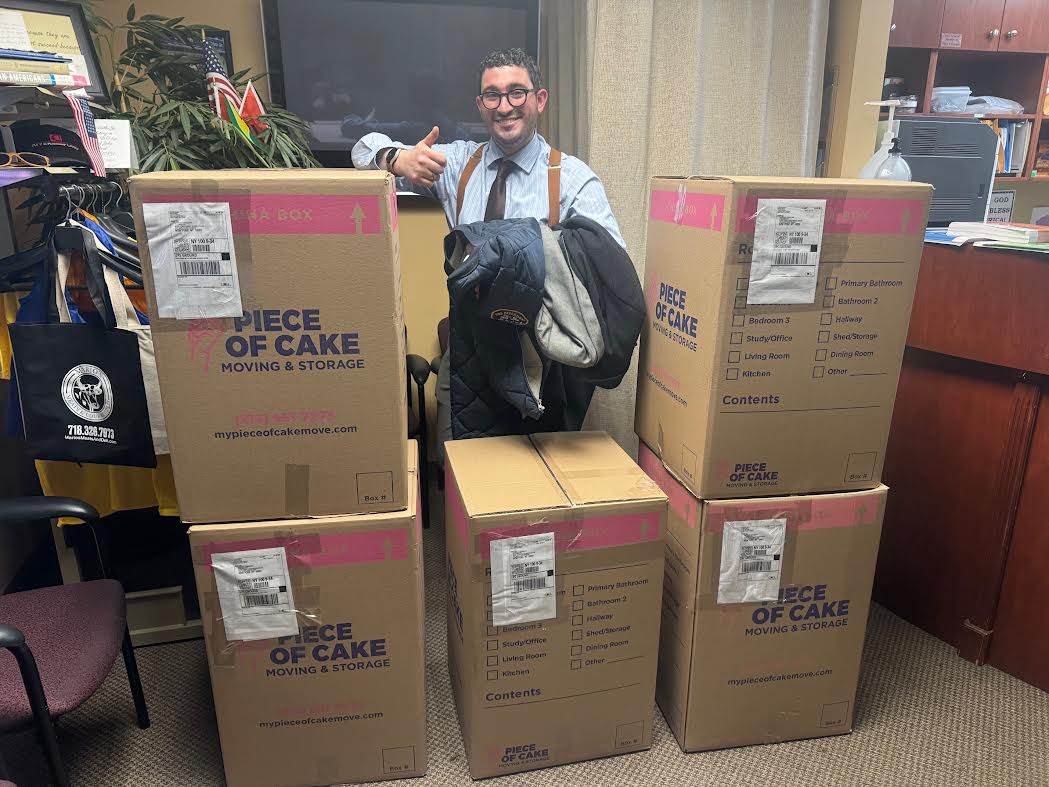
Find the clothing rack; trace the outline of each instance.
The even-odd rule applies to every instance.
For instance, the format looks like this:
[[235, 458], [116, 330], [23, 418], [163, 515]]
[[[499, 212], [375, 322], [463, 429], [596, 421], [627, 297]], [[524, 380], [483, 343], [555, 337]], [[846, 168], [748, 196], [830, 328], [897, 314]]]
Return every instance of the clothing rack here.
[[[65, 199], [72, 205], [78, 207], [87, 207], [97, 200], [103, 200], [107, 203], [117, 204], [123, 197], [126, 190], [123, 184], [115, 181], [72, 183], [58, 186], [57, 190], [58, 196]], [[116, 194], [115, 198], [111, 195]]]

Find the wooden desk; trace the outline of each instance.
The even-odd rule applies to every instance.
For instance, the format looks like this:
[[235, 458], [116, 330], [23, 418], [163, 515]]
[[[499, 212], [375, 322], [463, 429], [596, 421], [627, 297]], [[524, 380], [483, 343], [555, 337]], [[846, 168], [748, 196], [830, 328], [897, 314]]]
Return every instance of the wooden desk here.
[[1049, 691], [1049, 255], [925, 245], [885, 463], [884, 478], [890, 489], [875, 586], [875, 598], [898, 614], [957, 647], [961, 656], [977, 663], [986, 662]]

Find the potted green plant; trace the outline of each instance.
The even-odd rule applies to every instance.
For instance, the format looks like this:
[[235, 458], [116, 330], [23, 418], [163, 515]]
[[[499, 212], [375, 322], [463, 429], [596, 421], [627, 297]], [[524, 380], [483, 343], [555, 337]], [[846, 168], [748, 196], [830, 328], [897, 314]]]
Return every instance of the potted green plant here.
[[[110, 88], [116, 116], [129, 119], [142, 171], [193, 169], [307, 167], [320, 166], [307, 147], [306, 123], [295, 114], [274, 105], [267, 106], [265, 115], [251, 123], [249, 134], [239, 133], [234, 123], [217, 114], [210, 100], [202, 63], [201, 48], [205, 32], [214, 28], [198, 24], [184, 24], [183, 18], [170, 18], [152, 14], [137, 17], [134, 3], [128, 9], [126, 23], [119, 26], [99, 17], [95, 18], [96, 37], [108, 48], [114, 69]], [[248, 69], [229, 75], [229, 80], [239, 92], [249, 80]], [[114, 57], [113, 38], [121, 32], [126, 33], [126, 46], [118, 57]]]

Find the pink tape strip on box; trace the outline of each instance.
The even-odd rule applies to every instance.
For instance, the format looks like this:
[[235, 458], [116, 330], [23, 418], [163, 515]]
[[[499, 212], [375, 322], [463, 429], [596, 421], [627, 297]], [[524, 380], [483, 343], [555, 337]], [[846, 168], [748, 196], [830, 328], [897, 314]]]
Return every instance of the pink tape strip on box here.
[[289, 564], [298, 564], [311, 567], [378, 562], [389, 560], [403, 560], [408, 558], [408, 531], [404, 529], [343, 533], [323, 533], [300, 537], [282, 537], [211, 543], [200, 546], [200, 557], [210, 572], [212, 554], [281, 547], [286, 549]]
[[[878, 507], [878, 501], [867, 495], [853, 493], [840, 496], [815, 496], [780, 499], [756, 499], [745, 504], [734, 503], [727, 509], [719, 504], [723, 501], [711, 501], [705, 532], [716, 533], [721, 532], [725, 520], [764, 519], [786, 516], [790, 519], [789, 526], [801, 530], [852, 527], [875, 524]], [[639, 447], [638, 464], [668, 497], [671, 510], [691, 528], [699, 526], [700, 502], [669, 473], [655, 453], [643, 444]], [[808, 516], [799, 522], [799, 515], [806, 511]]]
[[234, 234], [277, 235], [306, 235], [379, 234], [382, 230], [380, 199], [377, 195], [293, 195], [267, 194], [243, 195], [232, 194], [214, 195], [179, 193], [154, 193], [143, 196], [143, 203], [229, 203]]

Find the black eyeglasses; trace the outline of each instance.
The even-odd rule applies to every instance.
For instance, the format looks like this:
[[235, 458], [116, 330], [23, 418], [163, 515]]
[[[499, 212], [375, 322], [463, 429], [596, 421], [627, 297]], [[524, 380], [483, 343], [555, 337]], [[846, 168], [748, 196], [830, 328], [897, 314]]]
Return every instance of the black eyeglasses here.
[[511, 107], [518, 107], [523, 105], [526, 101], [529, 93], [539, 91], [536, 89], [514, 88], [507, 92], [503, 93], [495, 91], [485, 91], [480, 96], [482, 104], [486, 109], [493, 110], [498, 109], [504, 96]]

